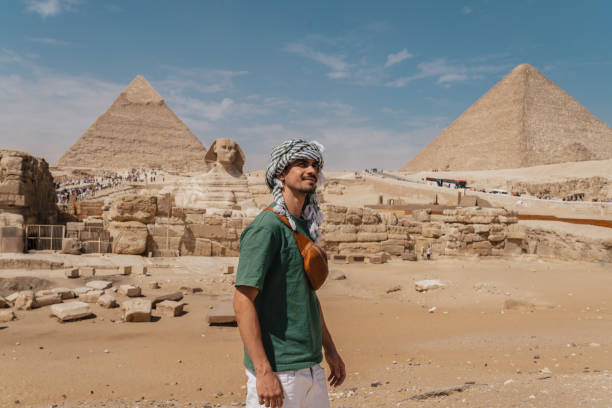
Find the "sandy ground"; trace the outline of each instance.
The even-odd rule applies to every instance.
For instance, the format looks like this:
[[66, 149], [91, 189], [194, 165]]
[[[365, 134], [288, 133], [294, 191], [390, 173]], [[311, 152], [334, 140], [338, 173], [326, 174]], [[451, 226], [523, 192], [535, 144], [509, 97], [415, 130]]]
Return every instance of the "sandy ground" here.
[[[611, 264], [553, 262], [527, 257], [513, 260], [443, 259], [426, 262], [396, 262], [383, 265], [333, 265], [332, 277], [347, 276], [342, 280], [330, 279], [319, 292], [328, 324], [347, 364], [349, 374], [345, 385], [330, 391], [332, 407], [612, 407], [612, 302], [609, 289], [612, 284]], [[17, 312], [19, 320], [0, 324], [0, 407], [142, 407], [172, 407], [241, 406], [245, 395], [241, 340], [236, 327], [209, 327], [206, 321], [209, 306], [232, 297], [232, 275], [222, 275], [220, 263], [237, 263], [237, 259], [184, 257], [179, 259], [159, 259], [150, 276], [108, 277], [117, 283], [126, 282], [141, 284], [147, 297], [170, 292], [184, 286], [201, 287], [204, 292], [185, 296], [187, 314], [176, 318], [162, 318], [152, 323], [122, 323], [120, 309], [107, 310], [92, 304], [97, 318], [62, 324], [50, 317], [49, 308]], [[60, 271], [0, 271], [0, 277], [33, 276], [49, 280], [48, 286], [79, 287], [89, 278], [66, 280]], [[421, 279], [440, 279], [446, 287], [421, 294], [414, 290], [414, 282]], [[420, 400], [409, 399], [419, 394], [461, 386], [470, 382], [464, 391]], [[148, 289], [147, 281], [158, 280], [162, 289]]]

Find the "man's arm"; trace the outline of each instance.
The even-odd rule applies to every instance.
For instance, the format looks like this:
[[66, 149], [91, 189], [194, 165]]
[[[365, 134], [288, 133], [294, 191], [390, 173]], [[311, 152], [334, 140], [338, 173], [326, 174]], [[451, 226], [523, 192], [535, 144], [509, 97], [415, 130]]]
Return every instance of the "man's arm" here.
[[283, 400], [283, 393], [281, 385], [270, 364], [264, 349], [261, 337], [261, 330], [258, 317], [254, 305], [254, 300], [259, 292], [257, 288], [248, 286], [238, 286], [235, 293], [233, 303], [241, 337], [250, 358], [255, 368], [257, 393], [259, 398], [259, 403], [268, 407], [281, 407]]
[[346, 372], [344, 363], [338, 352], [325, 322], [322, 308], [317, 296], [317, 301], [319, 306], [322, 329], [322, 343], [324, 350], [325, 359], [330, 369], [330, 374], [328, 378], [330, 385], [336, 387], [342, 384], [346, 377]]

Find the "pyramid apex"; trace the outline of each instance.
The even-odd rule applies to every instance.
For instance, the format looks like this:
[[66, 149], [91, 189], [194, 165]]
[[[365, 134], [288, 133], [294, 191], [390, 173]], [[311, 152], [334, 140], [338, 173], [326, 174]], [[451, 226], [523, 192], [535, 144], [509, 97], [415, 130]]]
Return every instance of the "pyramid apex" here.
[[129, 101], [133, 103], [139, 103], [143, 104], [150, 103], [159, 103], [163, 102], [163, 99], [142, 75], [138, 74], [125, 89], [122, 94], [126, 96]]
[[533, 66], [527, 63], [523, 63], [516, 66], [512, 71], [514, 73], [520, 73], [528, 71], [537, 71]]

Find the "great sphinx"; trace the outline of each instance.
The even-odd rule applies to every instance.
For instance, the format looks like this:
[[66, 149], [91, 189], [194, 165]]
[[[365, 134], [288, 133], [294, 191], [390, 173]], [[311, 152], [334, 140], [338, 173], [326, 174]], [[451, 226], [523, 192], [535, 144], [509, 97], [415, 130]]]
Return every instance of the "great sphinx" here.
[[255, 204], [249, 191], [247, 179], [243, 173], [245, 158], [244, 152], [234, 140], [227, 138], [220, 138], [213, 141], [205, 157], [208, 171], [194, 176], [189, 179], [179, 182], [164, 191], [174, 193], [176, 207], [206, 209], [208, 213], [214, 213], [218, 210], [233, 210], [238, 211], [253, 208]]

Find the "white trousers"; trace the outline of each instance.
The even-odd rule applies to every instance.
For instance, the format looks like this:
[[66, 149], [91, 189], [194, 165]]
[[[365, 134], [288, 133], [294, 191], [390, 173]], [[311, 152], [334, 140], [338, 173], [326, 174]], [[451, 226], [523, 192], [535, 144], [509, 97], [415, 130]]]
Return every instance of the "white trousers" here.
[[[311, 367], [298, 370], [278, 372], [276, 374], [282, 386], [284, 395], [283, 408], [330, 408], [325, 375], [325, 370], [318, 364]], [[265, 404], [260, 406], [256, 388], [256, 378], [255, 373], [247, 369], [246, 371], [247, 379], [247, 389], [246, 408], [254, 408], [265, 407]]]

